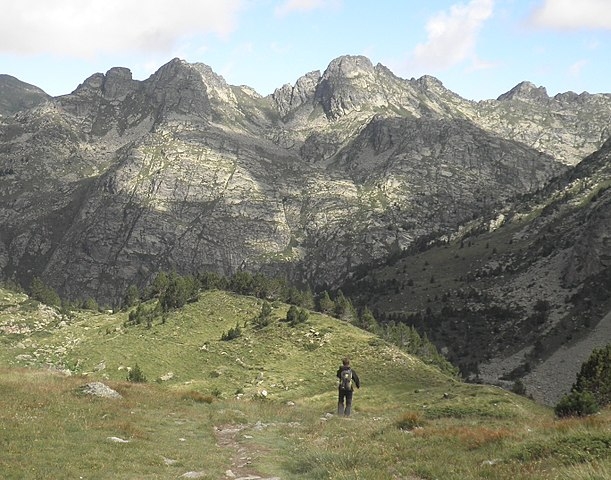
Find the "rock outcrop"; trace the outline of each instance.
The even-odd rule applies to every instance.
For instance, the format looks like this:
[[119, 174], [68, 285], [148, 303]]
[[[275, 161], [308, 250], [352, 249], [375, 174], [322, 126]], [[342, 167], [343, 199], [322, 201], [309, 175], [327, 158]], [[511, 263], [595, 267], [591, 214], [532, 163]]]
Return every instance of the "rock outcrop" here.
[[449, 91], [434, 77], [406, 80], [363, 57], [344, 56], [332, 61], [324, 72], [311, 72], [263, 98], [247, 87], [230, 86], [207, 66], [173, 59], [144, 81], [134, 81], [128, 69], [118, 68], [92, 75], [69, 95], [45, 99], [34, 107], [0, 119], [0, 268], [3, 276], [27, 284], [36, 275], [70, 299], [93, 297], [104, 303], [118, 302], [129, 284], [146, 285], [160, 269], [188, 273], [211, 269], [228, 275], [240, 269], [283, 275], [301, 283], [337, 285], [356, 267], [408, 247], [418, 238], [435, 234], [451, 235], [461, 224], [498, 208], [516, 196], [537, 190], [601, 146], [608, 124], [611, 95], [549, 97], [543, 92], [524, 83], [498, 100], [473, 103]]

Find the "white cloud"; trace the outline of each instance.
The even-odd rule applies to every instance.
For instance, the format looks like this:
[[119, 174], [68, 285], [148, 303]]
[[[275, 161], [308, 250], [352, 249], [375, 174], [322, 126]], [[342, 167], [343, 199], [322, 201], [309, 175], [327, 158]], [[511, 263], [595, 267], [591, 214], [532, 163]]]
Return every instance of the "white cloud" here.
[[341, 0], [286, 0], [275, 9], [276, 16], [282, 17], [290, 14], [294, 12], [306, 12], [318, 9], [339, 8], [341, 5]]
[[588, 40], [585, 44], [585, 47], [589, 50], [597, 50], [601, 45], [600, 41], [599, 41], [596, 39], [590, 39], [592, 40]]
[[472, 62], [470, 66], [467, 70], [468, 72], [472, 72], [486, 70], [495, 69], [502, 65], [502, 63], [498, 61], [491, 62], [487, 61], [483, 61], [474, 55], [472, 59]]
[[543, 4], [534, 11], [531, 20], [534, 25], [541, 27], [560, 29], [577, 29], [581, 28], [598, 29], [611, 29], [611, 2], [608, 0], [543, 0]]
[[455, 4], [449, 10], [438, 13], [428, 21], [426, 28], [428, 35], [426, 43], [418, 44], [413, 53], [413, 61], [416, 66], [430, 70], [436, 70], [448, 68], [467, 59], [475, 56], [475, 49], [478, 34], [484, 22], [491, 17], [495, 0], [472, 0], [467, 4]]
[[186, 36], [200, 33], [226, 36], [236, 27], [237, 17], [245, 5], [245, 0], [149, 0], [145, 1], [127, 0], [108, 0], [96, 2], [80, 0], [0, 0], [0, 53], [25, 54], [49, 53], [63, 56], [90, 57], [98, 54], [131, 51], [170, 51]]
[[569, 72], [571, 76], [576, 77], [580, 76], [581, 73], [583, 69], [589, 62], [586, 60], [580, 60], [572, 64], [569, 68]]

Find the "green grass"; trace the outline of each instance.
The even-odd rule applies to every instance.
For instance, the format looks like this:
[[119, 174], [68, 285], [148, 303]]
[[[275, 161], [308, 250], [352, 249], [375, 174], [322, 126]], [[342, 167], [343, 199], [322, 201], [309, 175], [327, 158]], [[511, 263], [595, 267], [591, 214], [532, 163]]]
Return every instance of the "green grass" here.
[[[0, 334], [0, 469], [3, 479], [45, 478], [148, 479], [178, 478], [187, 472], [200, 472], [204, 479], [225, 478], [226, 472], [293, 479], [542, 479], [602, 480], [611, 472], [611, 411], [584, 419], [555, 420], [551, 409], [496, 387], [465, 384], [343, 322], [313, 312], [306, 324], [291, 328], [283, 320], [288, 306], [275, 305], [272, 325], [256, 330], [250, 321], [260, 310], [260, 300], [221, 292], [205, 292], [198, 301], [170, 315], [165, 323], [155, 322], [152, 327], [124, 327], [127, 312], [112, 315], [78, 312], [72, 319], [58, 319], [33, 307], [24, 296], [3, 296], [0, 325], [28, 325], [28, 335]], [[350, 355], [363, 384], [355, 393], [353, 417], [345, 419], [336, 417], [336, 370], [343, 355]], [[120, 399], [95, 398], [80, 393], [80, 387], [91, 381], [102, 381], [123, 395]], [[126, 368], [138, 364], [149, 381], [143, 384], [126, 382]], [[238, 323], [243, 336], [231, 341], [220, 341], [221, 334]], [[71, 377], [56, 371], [71, 367]], [[170, 380], [158, 380], [170, 372], [174, 373]], [[112, 442], [111, 437], [121, 438], [128, 443]]]

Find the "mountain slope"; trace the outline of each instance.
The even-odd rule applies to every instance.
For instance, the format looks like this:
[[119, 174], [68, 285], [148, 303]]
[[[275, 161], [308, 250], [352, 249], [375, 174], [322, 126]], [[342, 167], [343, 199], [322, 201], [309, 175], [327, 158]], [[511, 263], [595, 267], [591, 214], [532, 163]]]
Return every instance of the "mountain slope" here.
[[18, 111], [34, 107], [39, 104], [49, 100], [51, 97], [39, 88], [21, 81], [14, 77], [4, 74], [0, 74], [0, 117], [12, 115]]
[[[336, 371], [343, 357], [349, 356], [363, 380], [371, 388], [380, 388], [397, 375], [409, 380], [411, 388], [423, 381], [441, 387], [455, 382], [435, 368], [385, 342], [372, 334], [328, 316], [310, 311], [307, 323], [291, 326], [285, 321], [288, 305], [277, 304], [272, 308], [271, 325], [259, 329], [253, 320], [261, 311], [262, 300], [221, 291], [207, 291], [202, 293], [197, 301], [162, 318], [158, 317], [149, 329], [145, 325], [128, 326], [128, 312], [107, 314], [78, 311], [69, 316], [64, 316], [21, 295], [2, 290], [3, 310], [0, 314], [0, 325], [3, 345], [1, 363], [12, 367], [49, 368], [69, 374], [85, 375], [92, 379], [119, 381], [126, 378], [127, 370], [137, 363], [150, 381], [157, 380], [177, 389], [188, 388], [208, 392], [217, 391], [220, 397], [232, 398], [239, 394], [251, 398], [265, 390], [270, 399], [289, 400], [315, 398], [336, 386]], [[242, 335], [230, 341], [222, 341], [223, 334], [238, 325]], [[393, 367], [384, 370], [379, 367], [385, 363]], [[367, 402], [365, 392], [362, 401]]]
[[607, 141], [600, 150], [582, 161], [577, 167], [560, 176], [539, 192], [523, 198], [518, 207], [509, 207], [487, 223], [476, 222], [465, 229], [450, 242], [391, 261], [389, 266], [367, 270], [343, 289], [374, 309], [381, 319], [404, 321], [418, 326], [463, 369], [463, 374], [489, 382], [503, 382], [507, 385], [518, 379], [523, 380], [534, 398], [553, 404], [570, 389], [580, 365], [589, 355], [593, 346], [601, 346], [611, 341], [608, 334], [603, 334], [611, 306], [611, 258], [611, 175], [610, 169], [611, 141]]
[[[128, 69], [116, 68], [90, 77], [73, 92], [3, 120], [0, 131], [1, 198], [0, 264], [4, 276], [27, 285], [36, 274], [69, 298], [94, 297], [105, 303], [117, 302], [129, 284], [145, 285], [160, 268], [187, 273], [209, 268], [229, 275], [239, 268], [285, 275], [298, 282], [337, 285], [354, 267], [410, 246], [416, 238], [433, 234], [452, 234], [461, 224], [519, 194], [535, 190], [567, 168], [549, 155], [516, 142], [529, 126], [521, 122], [508, 129], [499, 112], [505, 107], [537, 119], [535, 112], [546, 111], [550, 101], [525, 103], [518, 97], [495, 102], [497, 109], [461, 99], [431, 77], [403, 81], [381, 65], [374, 66], [364, 57], [342, 57], [331, 62], [324, 74], [313, 72], [263, 98], [246, 87], [232, 87], [205, 65], [172, 60], [144, 82], [133, 80]], [[594, 102], [575, 102], [575, 111], [592, 116], [591, 131], [606, 129], [596, 112], [610, 100], [603, 95]]]
[[[256, 330], [251, 317], [260, 311], [260, 301], [216, 291], [204, 292], [198, 300], [148, 327], [126, 326], [127, 312], [112, 314], [75, 311], [65, 316], [16, 294], [0, 289], [0, 409], [3, 421], [0, 439], [5, 447], [0, 462], [5, 478], [94, 476], [98, 478], [198, 478], [247, 477], [301, 479], [361, 477], [375, 479], [398, 478], [497, 479], [526, 478], [548, 480], [559, 475], [579, 480], [605, 475], [610, 469], [608, 411], [588, 420], [555, 421], [550, 409], [496, 387], [460, 383], [350, 324], [312, 313], [306, 324], [292, 327], [281, 321], [287, 306], [274, 305], [272, 325]], [[361, 379], [361, 388], [355, 392], [352, 418], [346, 419], [336, 417], [336, 371], [340, 358], [348, 352]], [[125, 381], [127, 368], [138, 365], [149, 381], [141, 384]], [[93, 382], [102, 382], [121, 396], [112, 398], [93, 397]], [[220, 341], [220, 334], [239, 323], [243, 336], [230, 341]]]
[[[611, 96], [567, 93], [550, 98], [543, 89], [524, 82], [497, 100], [470, 102], [451, 92], [433, 77], [405, 80], [362, 56], [335, 58], [324, 72], [311, 72], [264, 98], [247, 87], [230, 86], [207, 66], [174, 59], [144, 81], [133, 80], [128, 69], [118, 68], [90, 76], [69, 95], [53, 98], [0, 119], [0, 266], [2, 277], [28, 286], [36, 276], [70, 300], [94, 298], [101, 304], [118, 306], [129, 285], [147, 286], [160, 270], [189, 274], [209, 269], [229, 276], [240, 269], [285, 277], [296, 283], [333, 290], [352, 278], [358, 290], [350, 295], [375, 308], [383, 321], [398, 316], [426, 331], [468, 375], [513, 379], [521, 378], [540, 361], [566, 343], [583, 312], [592, 327], [606, 313], [604, 300], [588, 297], [587, 290], [604, 284], [608, 263], [608, 144], [601, 146], [608, 133]], [[440, 249], [414, 260], [402, 260], [401, 268], [363, 278], [361, 273], [379, 262], [391, 263], [431, 241], [457, 241], [450, 257]], [[484, 364], [498, 358], [509, 360], [488, 376]], [[475, 234], [486, 231], [486, 243], [476, 240]], [[460, 249], [460, 239], [478, 248]], [[601, 151], [581, 161], [583, 157], [602, 146]]]

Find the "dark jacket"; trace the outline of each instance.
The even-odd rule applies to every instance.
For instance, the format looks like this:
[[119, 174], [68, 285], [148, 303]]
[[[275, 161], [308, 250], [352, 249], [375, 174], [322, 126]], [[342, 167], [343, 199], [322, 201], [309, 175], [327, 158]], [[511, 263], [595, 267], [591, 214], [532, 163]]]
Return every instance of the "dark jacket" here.
[[352, 372], [352, 377], [353, 385], [356, 385], [357, 388], [360, 388], [360, 382], [359, 378], [357, 374], [350, 366], [347, 366], [341, 365], [337, 372], [337, 378], [341, 379], [341, 372], [345, 370], [350, 369]]

